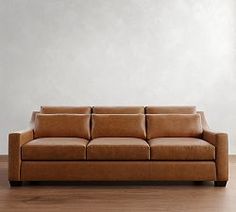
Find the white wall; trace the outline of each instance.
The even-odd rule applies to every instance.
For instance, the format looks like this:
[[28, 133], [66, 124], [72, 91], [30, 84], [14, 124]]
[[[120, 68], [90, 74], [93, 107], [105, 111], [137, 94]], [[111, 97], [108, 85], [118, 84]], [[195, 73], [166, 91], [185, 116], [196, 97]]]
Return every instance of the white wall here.
[[26, 127], [32, 110], [37, 110], [40, 105], [167, 105], [197, 105], [199, 109], [204, 110], [212, 128], [228, 132], [230, 136], [230, 153], [236, 153], [236, 37], [236, 1], [232, 0], [109, 0], [39, 0], [0, 0], [0, 131], [0, 154], [7, 154], [7, 132]]

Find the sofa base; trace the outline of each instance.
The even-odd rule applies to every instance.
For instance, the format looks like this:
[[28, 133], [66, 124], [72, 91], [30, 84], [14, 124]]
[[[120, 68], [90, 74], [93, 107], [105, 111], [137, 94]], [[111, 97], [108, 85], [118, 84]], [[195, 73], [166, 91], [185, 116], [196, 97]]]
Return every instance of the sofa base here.
[[[10, 187], [20, 187], [24, 185], [27, 186], [38, 186], [42, 185], [45, 186], [45, 185], [52, 186], [59, 186], [57, 185], [64, 186], [172, 186], [170, 185], [177, 186], [181, 186], [179, 185], [188, 186], [209, 186], [214, 185], [214, 181], [199, 181], [183, 180], [185, 181], [177, 180], [167, 180], [169, 181], [162, 180], [158, 180], [152, 181], [154, 180], [148, 181], [80, 181], [76, 180], [72, 181], [64, 181], [66, 180], [61, 181], [57, 181], [51, 180], [47, 181], [44, 180], [40, 181], [19, 181], [22, 183], [13, 184], [13, 186], [9, 180]], [[222, 187], [224, 186], [219, 186]]]
[[141, 161], [23, 161], [21, 165], [21, 180], [24, 181], [216, 181], [216, 176], [215, 161]]
[[227, 181], [214, 181], [215, 188], [216, 187], [226, 187]]
[[22, 185], [22, 181], [9, 181], [10, 186], [13, 187], [18, 187]]

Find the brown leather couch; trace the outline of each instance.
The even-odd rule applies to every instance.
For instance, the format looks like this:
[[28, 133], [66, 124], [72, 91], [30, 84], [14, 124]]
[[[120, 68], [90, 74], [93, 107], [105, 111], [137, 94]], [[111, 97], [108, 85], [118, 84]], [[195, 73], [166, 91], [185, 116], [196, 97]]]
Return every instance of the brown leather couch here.
[[56, 107], [42, 106], [40, 112], [33, 112], [30, 129], [9, 134], [9, 181], [11, 186], [21, 185], [23, 181], [145, 181], [177, 181], [214, 181], [216, 186], [225, 186], [228, 179], [228, 141], [227, 134], [211, 131], [208, 126], [203, 112], [197, 112], [194, 106], [173, 106], [163, 107], [157, 106], [135, 107]]

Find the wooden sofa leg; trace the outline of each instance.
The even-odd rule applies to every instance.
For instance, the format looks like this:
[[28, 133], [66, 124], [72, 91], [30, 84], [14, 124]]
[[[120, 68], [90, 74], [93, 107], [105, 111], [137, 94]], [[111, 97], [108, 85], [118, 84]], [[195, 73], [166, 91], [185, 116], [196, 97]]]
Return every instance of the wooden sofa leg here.
[[9, 181], [10, 186], [13, 187], [18, 187], [22, 185], [22, 181]]
[[225, 187], [227, 183], [227, 181], [214, 181], [215, 188], [216, 187]]

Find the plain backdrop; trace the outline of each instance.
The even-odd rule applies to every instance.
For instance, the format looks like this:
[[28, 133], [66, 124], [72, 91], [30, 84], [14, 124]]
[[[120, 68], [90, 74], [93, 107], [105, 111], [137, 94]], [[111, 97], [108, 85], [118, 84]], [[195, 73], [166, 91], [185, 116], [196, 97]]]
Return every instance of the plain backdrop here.
[[196, 105], [199, 110], [204, 110], [211, 128], [229, 133], [230, 141], [230, 153], [236, 153], [236, 0], [83, 0], [0, 0], [0, 154], [7, 154], [8, 132], [27, 127], [32, 110], [38, 110], [40, 105]]

